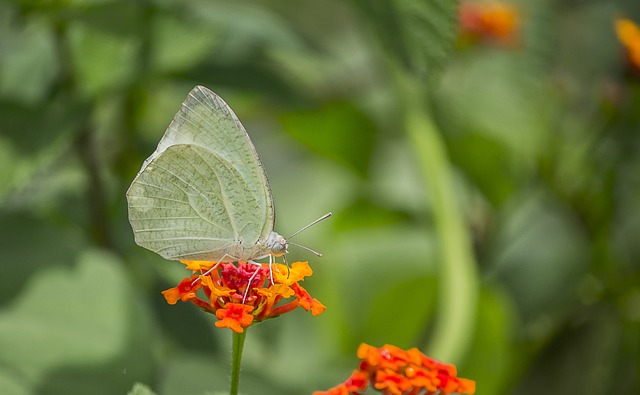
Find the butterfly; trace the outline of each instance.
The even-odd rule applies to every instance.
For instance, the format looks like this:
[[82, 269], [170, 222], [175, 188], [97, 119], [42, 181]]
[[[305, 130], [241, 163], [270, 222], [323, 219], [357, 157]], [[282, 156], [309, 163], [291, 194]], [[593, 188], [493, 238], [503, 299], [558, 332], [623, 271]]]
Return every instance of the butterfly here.
[[[285, 256], [290, 241], [274, 231], [275, 215], [273, 199], [267, 176], [249, 136], [233, 111], [217, 94], [202, 86], [197, 86], [191, 90], [167, 129], [154, 152], [146, 159], [127, 192], [129, 218], [137, 244], [171, 260], [197, 260], [221, 262], [246, 261]], [[292, 235], [289, 239], [310, 226], [331, 215], [330, 212]], [[305, 246], [299, 246], [316, 254], [321, 255]]]

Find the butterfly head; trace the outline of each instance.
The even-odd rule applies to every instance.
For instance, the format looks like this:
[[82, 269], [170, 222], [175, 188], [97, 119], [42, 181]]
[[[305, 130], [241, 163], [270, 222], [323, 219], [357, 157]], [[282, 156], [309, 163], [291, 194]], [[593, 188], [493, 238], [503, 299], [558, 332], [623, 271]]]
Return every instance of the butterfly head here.
[[277, 233], [272, 231], [269, 235], [265, 243], [265, 244], [271, 255], [276, 256], [282, 256], [287, 253], [288, 245], [287, 240], [282, 236]]

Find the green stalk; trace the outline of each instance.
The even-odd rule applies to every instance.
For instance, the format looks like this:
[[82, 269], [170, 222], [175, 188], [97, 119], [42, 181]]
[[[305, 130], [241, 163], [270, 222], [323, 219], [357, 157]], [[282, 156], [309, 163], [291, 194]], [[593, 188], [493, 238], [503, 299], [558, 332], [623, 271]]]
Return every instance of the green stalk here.
[[475, 261], [468, 232], [455, 191], [451, 166], [441, 134], [428, 112], [428, 106], [422, 85], [416, 79], [406, 76], [402, 82], [405, 108], [405, 126], [410, 143], [416, 153], [433, 205], [433, 213], [439, 240], [440, 250], [437, 315], [433, 334], [428, 347], [430, 355], [449, 362], [457, 363], [461, 361], [470, 346], [475, 328], [479, 284]]
[[247, 328], [241, 333], [233, 332], [232, 357], [231, 381], [230, 386], [230, 395], [238, 395], [240, 374], [241, 363], [243, 350], [246, 334]]

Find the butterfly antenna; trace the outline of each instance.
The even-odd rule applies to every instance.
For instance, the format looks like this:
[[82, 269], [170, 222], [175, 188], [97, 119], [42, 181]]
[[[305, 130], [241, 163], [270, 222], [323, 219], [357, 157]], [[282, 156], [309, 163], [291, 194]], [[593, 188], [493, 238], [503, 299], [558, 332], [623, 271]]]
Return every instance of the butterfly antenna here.
[[319, 257], [323, 256], [322, 255], [322, 254], [312, 249], [302, 245], [295, 243], [289, 242], [287, 243], [298, 247], [299, 247], [308, 251], [314, 254]]
[[[287, 237], [287, 241], [289, 240], [298, 234], [312, 226], [325, 219], [331, 216], [333, 214], [330, 212], [326, 214], [307, 225], [302, 228], [293, 234], [288, 238]], [[311, 251], [317, 255], [319, 254], [314, 251], [309, 249]], [[291, 243], [289, 244], [291, 244], [299, 246], [299, 245]], [[307, 247], [304, 247], [300, 246], [300, 247], [305, 248]]]
[[286, 239], [287, 243], [301, 248], [306, 250], [314, 254], [319, 257], [323, 256], [322, 255], [314, 250], [305, 246], [296, 243], [290, 242], [288, 241], [292, 238], [303, 231], [323, 220], [331, 216], [333, 214], [330, 212], [326, 214], [307, 225], [302, 228], [293, 234], [288, 238]]

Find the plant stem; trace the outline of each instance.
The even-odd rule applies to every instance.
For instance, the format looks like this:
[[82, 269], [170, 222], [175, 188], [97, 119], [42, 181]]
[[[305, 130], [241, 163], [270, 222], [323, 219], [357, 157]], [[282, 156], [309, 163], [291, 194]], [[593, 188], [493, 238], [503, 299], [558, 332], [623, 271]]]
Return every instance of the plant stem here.
[[230, 395], [237, 395], [239, 387], [240, 372], [243, 349], [244, 344], [246, 335], [246, 329], [241, 333], [233, 332], [232, 357], [231, 381], [230, 386]]
[[461, 361], [471, 344], [477, 312], [477, 301], [479, 290], [479, 281], [470, 239], [454, 186], [450, 162], [439, 129], [428, 114], [428, 103], [419, 83], [406, 75], [402, 82], [405, 102], [405, 125], [409, 140], [417, 155], [431, 199], [436, 228], [439, 237], [440, 251], [438, 295], [439, 301], [438, 312], [430, 347], [429, 353], [435, 357], [454, 362]]

